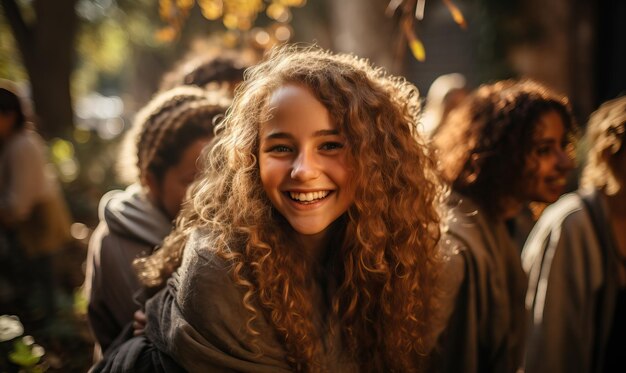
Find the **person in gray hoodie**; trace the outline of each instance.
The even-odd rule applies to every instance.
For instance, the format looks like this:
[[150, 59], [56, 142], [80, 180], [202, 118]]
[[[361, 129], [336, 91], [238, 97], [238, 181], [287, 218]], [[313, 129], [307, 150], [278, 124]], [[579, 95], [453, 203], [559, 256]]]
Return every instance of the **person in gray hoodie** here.
[[169, 233], [184, 199], [187, 187], [195, 178], [197, 171], [196, 162], [201, 152], [212, 139], [214, 119], [225, 112], [229, 102], [222, 93], [211, 92], [195, 87], [178, 87], [158, 95], [138, 113], [121, 154], [121, 162], [134, 162], [126, 170], [136, 172], [135, 182], [123, 191], [111, 191], [102, 197], [99, 208], [100, 222], [89, 242], [85, 288], [88, 299], [88, 319], [96, 340], [94, 355], [96, 361], [133, 319], [133, 314], [141, 307], [134, 299], [134, 295], [141, 287], [131, 264], [136, 258], [149, 255]]

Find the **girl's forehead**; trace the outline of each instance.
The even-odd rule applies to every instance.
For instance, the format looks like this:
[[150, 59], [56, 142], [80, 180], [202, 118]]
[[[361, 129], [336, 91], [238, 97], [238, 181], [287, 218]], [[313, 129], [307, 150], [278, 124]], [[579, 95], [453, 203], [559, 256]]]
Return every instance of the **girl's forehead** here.
[[540, 140], [546, 138], [560, 138], [566, 135], [567, 131], [565, 124], [562, 117], [558, 112], [554, 110], [550, 110], [541, 114], [534, 124], [533, 133], [534, 131], [533, 138], [536, 140]]
[[305, 98], [310, 100], [311, 99], [318, 101], [317, 99], [309, 87], [301, 83], [288, 82], [281, 84], [270, 92], [268, 103], [269, 106], [276, 106], [279, 104], [289, 104], [301, 101]]

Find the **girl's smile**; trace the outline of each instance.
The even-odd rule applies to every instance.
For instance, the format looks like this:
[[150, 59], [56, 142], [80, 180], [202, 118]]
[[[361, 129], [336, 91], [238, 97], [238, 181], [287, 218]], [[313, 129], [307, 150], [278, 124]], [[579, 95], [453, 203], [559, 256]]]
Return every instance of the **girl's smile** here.
[[297, 232], [305, 236], [315, 235], [325, 232], [328, 227], [349, 208], [353, 201], [354, 192], [350, 182], [350, 174], [346, 159], [346, 140], [337, 127], [331, 120], [329, 112], [307, 88], [293, 84], [287, 84], [275, 91], [271, 97], [268, 108], [272, 114], [272, 119], [261, 124], [259, 164], [261, 178], [264, 189], [273, 205]]
[[533, 151], [529, 158], [526, 173], [530, 176], [525, 187], [526, 199], [540, 202], [553, 203], [564, 193], [567, 182], [567, 176], [573, 168], [574, 164], [567, 151], [567, 141], [564, 121], [556, 111], [550, 111], [540, 117]]

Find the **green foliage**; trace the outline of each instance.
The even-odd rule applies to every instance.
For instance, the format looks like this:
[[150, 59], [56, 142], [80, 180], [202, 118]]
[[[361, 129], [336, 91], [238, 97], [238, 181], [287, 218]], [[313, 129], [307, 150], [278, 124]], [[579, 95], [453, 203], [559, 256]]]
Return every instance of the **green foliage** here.
[[24, 341], [25, 337], [14, 341], [14, 349], [9, 355], [9, 360], [14, 363], [22, 367], [27, 369], [27, 371], [31, 371], [40, 360], [42, 355], [38, 353], [33, 353], [33, 346], [37, 345], [30, 344]]
[[16, 81], [22, 81], [27, 80], [27, 74], [22, 64], [20, 54], [14, 39], [1, 7], [0, 8], [0, 78]]

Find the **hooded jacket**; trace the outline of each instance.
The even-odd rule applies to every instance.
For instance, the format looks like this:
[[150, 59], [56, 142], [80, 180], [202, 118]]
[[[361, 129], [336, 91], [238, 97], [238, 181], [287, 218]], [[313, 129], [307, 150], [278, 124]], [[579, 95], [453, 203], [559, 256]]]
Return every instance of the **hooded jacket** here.
[[171, 230], [172, 224], [168, 217], [150, 201], [140, 185], [134, 184], [123, 191], [112, 191], [104, 195], [100, 201], [99, 212], [100, 222], [89, 242], [85, 291], [88, 298], [88, 318], [96, 340], [96, 356], [99, 346], [104, 352], [127, 324], [132, 321], [134, 312], [141, 307], [133, 300], [133, 294], [141, 288], [131, 263], [137, 258], [151, 254], [155, 247], [159, 245]]
[[620, 232], [613, 232], [610, 224], [608, 207], [599, 190], [566, 194], [545, 211], [534, 228], [522, 252], [523, 267], [529, 274], [529, 283], [526, 304], [530, 311], [530, 333], [527, 347], [525, 371], [530, 373], [555, 372], [605, 372], [606, 368], [604, 360], [613, 322], [613, 317], [619, 289], [617, 249], [614, 236]]

